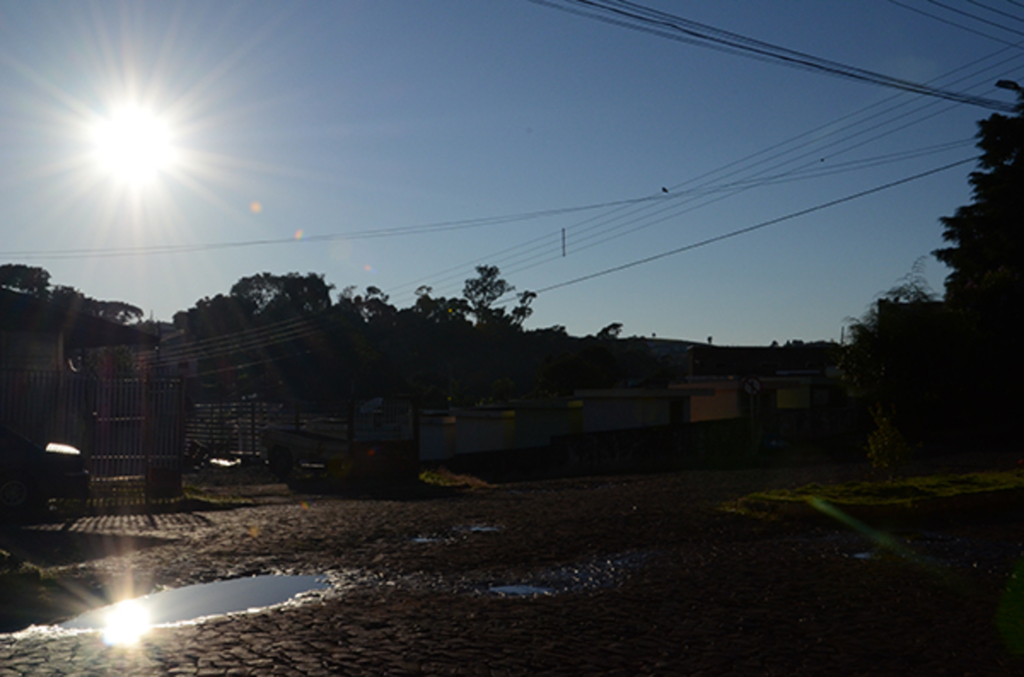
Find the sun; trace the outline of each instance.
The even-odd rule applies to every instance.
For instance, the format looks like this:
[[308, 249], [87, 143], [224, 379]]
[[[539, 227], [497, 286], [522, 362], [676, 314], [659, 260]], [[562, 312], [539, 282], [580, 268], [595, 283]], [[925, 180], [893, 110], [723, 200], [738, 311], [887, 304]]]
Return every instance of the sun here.
[[149, 183], [160, 174], [171, 168], [174, 163], [176, 155], [168, 125], [150, 111], [135, 106], [120, 108], [109, 117], [98, 122], [94, 127], [93, 136], [95, 155], [100, 167], [121, 182], [137, 186]]
[[149, 613], [142, 604], [135, 600], [125, 600], [111, 607], [106, 617], [106, 625], [104, 629], [104, 641], [109, 645], [128, 645], [135, 644], [150, 628], [150, 620]]

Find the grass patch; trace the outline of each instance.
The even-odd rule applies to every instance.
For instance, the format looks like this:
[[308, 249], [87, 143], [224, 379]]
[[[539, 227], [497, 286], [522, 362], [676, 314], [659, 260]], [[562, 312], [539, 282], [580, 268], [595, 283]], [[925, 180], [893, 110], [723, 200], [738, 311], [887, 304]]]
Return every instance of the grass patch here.
[[434, 470], [424, 470], [419, 475], [419, 480], [424, 483], [429, 485], [443, 487], [463, 487], [475, 489], [488, 488], [492, 486], [485, 481], [472, 475], [458, 474], [453, 473], [445, 468], [443, 467]]
[[748, 495], [744, 500], [758, 502], [807, 502], [814, 497], [838, 505], [891, 506], [910, 506], [919, 501], [1004, 491], [1024, 490], [1024, 473], [1014, 470], [999, 472], [984, 472], [956, 475], [932, 475], [877, 482], [856, 482], [834, 485], [811, 484], [795, 489], [758, 492]]
[[214, 509], [222, 509], [251, 506], [257, 504], [254, 500], [242, 496], [208, 493], [196, 487], [190, 486], [184, 486], [182, 490], [182, 500], [191, 505], [200, 504], [209, 506]]

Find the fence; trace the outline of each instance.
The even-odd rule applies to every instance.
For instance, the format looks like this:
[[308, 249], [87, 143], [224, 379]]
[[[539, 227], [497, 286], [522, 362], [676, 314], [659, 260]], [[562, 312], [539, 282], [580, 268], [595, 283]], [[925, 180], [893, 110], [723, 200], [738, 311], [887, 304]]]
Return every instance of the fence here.
[[185, 427], [186, 444], [199, 444], [212, 456], [258, 456], [260, 449], [260, 433], [267, 426], [285, 426], [301, 428], [314, 423], [320, 430], [330, 428], [334, 434], [344, 437], [348, 436], [349, 421], [353, 421], [352, 439], [358, 441], [387, 441], [412, 440], [416, 435], [414, 406], [409, 400], [376, 398], [369, 400], [353, 400], [329, 403], [285, 403], [251, 400], [245, 401], [197, 403], [189, 410]]
[[185, 428], [186, 443], [202, 445], [210, 455], [222, 457], [238, 455], [245, 457], [259, 454], [259, 433], [266, 425], [281, 425], [294, 421], [294, 416], [283, 404], [257, 401], [203, 403], [195, 404], [188, 413]]
[[54, 441], [71, 444], [81, 449], [94, 480], [120, 477], [146, 477], [147, 484], [162, 485], [161, 493], [174, 492], [175, 476], [180, 493], [180, 472], [183, 447], [183, 388], [179, 378], [113, 378], [103, 379], [77, 374], [7, 370], [0, 372], [0, 421], [41, 445]]

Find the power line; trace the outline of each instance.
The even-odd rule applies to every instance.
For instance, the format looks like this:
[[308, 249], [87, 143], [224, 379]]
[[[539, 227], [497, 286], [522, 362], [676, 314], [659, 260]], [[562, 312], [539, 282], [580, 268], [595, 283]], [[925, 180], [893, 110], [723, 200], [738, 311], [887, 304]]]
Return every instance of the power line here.
[[934, 87], [848, 65], [731, 32], [624, 0], [560, 0], [528, 0], [533, 3], [677, 41], [782, 64], [792, 67], [820, 72], [840, 77], [1004, 112], [1014, 112], [1015, 106], [1002, 101]]
[[[878, 134], [839, 151], [830, 151], [830, 155], [844, 153], [951, 109], [951, 107], [915, 119], [910, 116], [938, 104], [936, 99], [917, 107], [914, 111], [900, 113], [898, 118], [873, 123], [865, 129], [838, 138], [822, 146], [820, 141], [854, 129], [913, 103], [908, 101], [889, 106], [863, 117], [868, 113], [902, 97], [902, 92], [889, 97], [744, 157], [704, 173], [672, 187], [671, 201], [681, 197], [681, 188], [695, 184], [707, 186], [711, 181], [740, 174], [753, 168], [779, 159], [801, 148], [809, 148], [805, 153], [787, 160], [775, 162], [752, 176], [758, 176], [803, 158], [809, 157], [896, 122], [909, 120], [895, 129]], [[418, 286], [426, 281], [434, 285], [466, 275], [468, 266], [483, 262], [505, 266], [507, 261], [517, 261], [528, 255], [527, 261], [536, 260], [540, 256], [530, 252], [547, 251], [557, 245], [555, 234], [551, 233], [473, 260], [443, 271], [438, 274], [453, 273], [439, 280], [436, 275], [398, 286], [400, 288]], [[1012, 45], [958, 67], [930, 82], [949, 81], [951, 85], [984, 76], [986, 87], [993, 76], [985, 76], [986, 72], [997, 71], [996, 75], [1003, 76], [1011, 63], [1024, 57], [1020, 43]], [[635, 212], [655, 210], [662, 212], [669, 208], [655, 202], [650, 204], [616, 208], [610, 213], [594, 216], [567, 228], [567, 234], [580, 234], [602, 227], [606, 231], [615, 228], [622, 228], [636, 222]], [[714, 203], [728, 196], [676, 211], [677, 215]], [[554, 260], [553, 255], [537, 263], [506, 272], [513, 272]], [[981, 65], [1007, 53], [1012, 55], [988, 66]], [[951, 76], [972, 68], [977, 69], [950, 82]], [[495, 258], [524, 248], [519, 254], [499, 260]], [[613, 224], [624, 218], [630, 218], [628, 222], [619, 226]], [[692, 201], [692, 197], [684, 200], [684, 203]], [[573, 246], [571, 253], [579, 250]], [[837, 129], [838, 123], [845, 123]], [[733, 195], [743, 190], [737, 189]]]
[[193, 253], [228, 249], [345, 240], [368, 239], [412, 235], [420, 235], [506, 224], [653, 201], [666, 199], [664, 195], [656, 194], [648, 196], [577, 206], [557, 208], [521, 213], [418, 225], [308, 236], [210, 243], [200, 243], [130, 247], [60, 249], [48, 250], [14, 250], [0, 253], [0, 257], [19, 258], [29, 260], [46, 259], [99, 258]]
[[773, 225], [873, 194], [929, 176], [976, 160], [976, 157], [971, 157], [862, 191], [756, 224], [647, 257], [538, 289], [535, 293], [540, 294], [655, 261], [664, 258], [753, 232]]
[[996, 27], [1014, 34], [1024, 36], [1024, 32], [1012, 29], [1004, 25], [994, 21], [983, 18], [971, 13], [935, 0], [927, 0], [929, 3], [942, 8], [946, 10], [984, 24]]
[[969, 3], [982, 8], [991, 12], [1019, 22], [1024, 22], [1022, 18], [1013, 14], [997, 9], [977, 0], [967, 0]]
[[[900, 98], [904, 94], [895, 94], [890, 97], [745, 157], [672, 187], [672, 200], [681, 196], [680, 188], [705, 180], [700, 186], [709, 186], [713, 177], [723, 178], [736, 175], [790, 154], [799, 148], [809, 148], [805, 152], [788, 160], [780, 160], [752, 175], [761, 176], [773, 169], [785, 166], [800, 159], [817, 155], [826, 149], [846, 144], [844, 150], [830, 151], [830, 155], [848, 152], [952, 109], [951, 105], [924, 116], [910, 117], [938, 104], [937, 100], [930, 101], [909, 112], [901, 112], [896, 118], [873, 123], [867, 128], [840, 137], [822, 146], [818, 143], [824, 138], [834, 137], [837, 133], [851, 130], [903, 108], [913, 102], [905, 102], [893, 105], [864, 117], [870, 111]], [[667, 216], [650, 221], [653, 217], [671, 208], [657, 203], [629, 207], [632, 212], [656, 210], [655, 214], [640, 216], [623, 213], [625, 207], [621, 207], [606, 215], [592, 217], [569, 228], [584, 233], [603, 226], [604, 233], [622, 229], [648, 218], [648, 223], [630, 229], [627, 233], [666, 221]], [[938, 82], [1012, 51], [1013, 55], [994, 64], [982, 67], [951, 82], [956, 84], [998, 69], [999, 74], [1004, 74], [1009, 63], [1024, 58], [1019, 45], [1013, 45], [965, 64], [933, 80]], [[681, 209], [675, 209], [673, 215], [678, 216], [723, 200], [759, 184], [753, 182], [749, 187], [741, 187], [729, 194]], [[517, 260], [533, 251], [549, 251], [543, 247], [545, 238], [537, 238], [521, 245], [534, 245], [511, 260]], [[545, 259], [512, 269], [505, 268], [506, 273], [514, 273], [561, 258], [552, 254]], [[849, 141], [898, 122], [904, 123], [851, 145]], [[503, 261], [495, 261], [493, 256], [511, 251], [507, 249], [466, 264], [483, 261], [505, 265]], [[799, 172], [801, 168], [815, 165], [816, 160], [790, 171]], [[591, 247], [626, 233], [606, 237]], [[529, 256], [525, 261], [536, 261], [543, 254]], [[546, 238], [554, 247], [554, 234]], [[628, 217], [628, 221], [614, 226], [615, 222]], [[836, 124], [845, 121], [844, 126], [835, 129]], [[580, 247], [574, 246], [570, 253], [578, 252]], [[691, 197], [684, 200], [685, 204], [697, 198]], [[583, 224], [594, 224], [580, 229]], [[794, 146], [801, 138], [806, 140]]]
[[964, 25], [912, 6], [896, 0], [889, 0], [890, 3], [940, 22], [1003, 44], [1018, 47], [1019, 43], [1012, 42]]

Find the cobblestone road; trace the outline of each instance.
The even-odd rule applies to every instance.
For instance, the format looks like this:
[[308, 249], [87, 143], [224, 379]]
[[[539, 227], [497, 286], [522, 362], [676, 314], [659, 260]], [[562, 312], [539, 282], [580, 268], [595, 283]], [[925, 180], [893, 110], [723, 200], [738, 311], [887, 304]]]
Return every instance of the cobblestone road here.
[[[333, 573], [336, 590], [307, 602], [150, 630], [135, 647], [108, 647], [98, 633], [58, 633], [45, 629], [0, 636], [0, 675], [216, 675], [835, 674], [1023, 674], [1024, 662], [1008, 654], [995, 627], [996, 612], [1012, 566], [1024, 554], [1019, 524], [963, 525], [936, 532], [900, 534], [920, 556], [912, 560], [883, 555], [858, 536], [828, 527], [762, 522], [714, 509], [719, 501], [765, 486], [844, 478], [857, 468], [774, 473], [702, 473], [522, 484], [427, 501], [357, 500], [308, 496], [232, 511], [156, 516], [92, 517], [26, 531], [17, 542], [82, 598], [129, 587], [141, 591], [264, 573]], [[553, 594], [499, 595], [491, 588], [518, 585]]]

